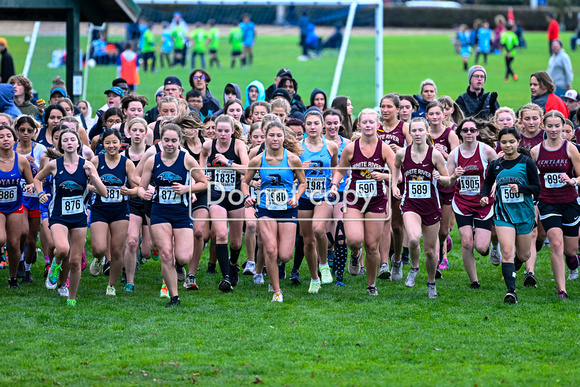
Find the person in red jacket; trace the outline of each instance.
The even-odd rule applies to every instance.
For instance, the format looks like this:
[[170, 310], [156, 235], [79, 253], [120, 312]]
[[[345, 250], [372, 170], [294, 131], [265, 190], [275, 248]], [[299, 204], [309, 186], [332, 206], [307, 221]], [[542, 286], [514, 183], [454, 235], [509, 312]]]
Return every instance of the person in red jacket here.
[[547, 35], [549, 43], [549, 49], [550, 57], [552, 54], [552, 42], [555, 40], [559, 39], [559, 23], [556, 21], [555, 16], [553, 13], [549, 13], [546, 17], [547, 22], [549, 23], [547, 31]]
[[140, 83], [140, 79], [138, 69], [138, 56], [132, 49], [132, 42], [126, 42], [124, 46], [124, 50], [119, 56], [117, 66], [118, 64], [118, 77], [124, 78], [127, 82], [128, 87], [130, 91], [134, 91], [139, 83]]
[[533, 73], [530, 78], [530, 89], [532, 97], [531, 102], [536, 104], [543, 108], [544, 113], [554, 110], [560, 111], [566, 118], [569, 114], [567, 106], [561, 98], [554, 94], [556, 87], [552, 79], [548, 73], [544, 71], [538, 71], [540, 72]]

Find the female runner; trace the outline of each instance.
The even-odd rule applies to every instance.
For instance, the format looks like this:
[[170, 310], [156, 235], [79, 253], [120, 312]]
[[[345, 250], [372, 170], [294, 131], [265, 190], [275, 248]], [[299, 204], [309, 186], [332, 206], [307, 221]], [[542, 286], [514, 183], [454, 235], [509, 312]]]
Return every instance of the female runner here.
[[[9, 263], [9, 287], [18, 289], [17, 273], [19, 264], [21, 258], [20, 243], [22, 224], [24, 220], [23, 212], [24, 212], [21, 183], [21, 179], [25, 180], [27, 184], [25, 187], [26, 192], [30, 194], [34, 191], [31, 185], [33, 179], [30, 164], [26, 157], [14, 151], [14, 146], [16, 138], [16, 132], [10, 127], [3, 124], [0, 128], [0, 246], [6, 244]], [[36, 247], [34, 247], [34, 253], [36, 253]]]
[[[394, 153], [388, 145], [378, 139], [377, 132], [380, 117], [377, 112], [371, 109], [363, 109], [358, 116], [359, 126], [361, 137], [345, 147], [342, 153], [339, 168], [333, 176], [329, 192], [336, 195], [339, 182], [346, 176], [346, 168], [351, 167], [351, 178], [345, 201], [348, 207], [344, 214], [346, 239], [348, 247], [353, 251], [361, 252], [364, 243], [366, 254], [367, 292], [370, 296], [378, 296], [378, 291], [375, 284], [380, 260], [379, 245], [384, 223], [388, 209], [386, 194], [385, 182], [388, 178], [388, 174], [382, 172], [387, 165], [392, 172], [394, 165]], [[354, 257], [350, 259], [360, 261], [361, 253]]]
[[134, 173], [135, 167], [132, 161], [119, 153], [122, 139], [120, 133], [115, 129], [108, 129], [101, 135], [100, 144], [106, 153], [95, 156], [91, 161], [97, 170], [101, 181], [107, 189], [107, 195], [102, 197], [96, 196], [91, 206], [90, 222], [92, 255], [100, 262], [108, 251], [111, 258], [109, 281], [106, 291], [107, 296], [117, 296], [115, 287], [123, 266], [123, 252], [129, 224], [129, 206], [127, 196], [137, 196], [137, 191], [131, 177]]
[[483, 181], [487, 172], [488, 165], [498, 157], [495, 150], [482, 142], [478, 141], [479, 131], [479, 123], [473, 118], [467, 118], [460, 123], [456, 131], [457, 135], [462, 142], [460, 146], [451, 151], [447, 164], [448, 171], [451, 176], [458, 176], [452, 207], [455, 214], [461, 240], [463, 263], [471, 284], [471, 289], [478, 289], [480, 286], [477, 275], [474, 248], [482, 255], [486, 255], [489, 248], [493, 218], [493, 199], [484, 208], [480, 204], [481, 197], [480, 192]]
[[[447, 163], [449, 153], [459, 145], [459, 141], [457, 136], [450, 126], [445, 128], [443, 124], [444, 112], [444, 107], [439, 101], [432, 101], [427, 105], [426, 112], [426, 117], [429, 121], [429, 133], [436, 149], [442, 154]], [[453, 212], [451, 206], [453, 195], [455, 190], [453, 186], [447, 187], [438, 182], [437, 189], [441, 206], [441, 219], [439, 231], [439, 257], [440, 269], [448, 269], [448, 263], [445, 250], [447, 239], [452, 228], [453, 224]]]
[[[106, 126], [103, 128], [103, 132], [107, 130], [112, 129], [114, 125], [120, 126], [124, 121], [124, 115], [121, 109], [113, 107], [114, 108], [110, 108], [105, 112], [103, 120]], [[99, 154], [103, 149], [102, 145], [99, 141], [102, 133], [93, 137], [91, 141], [91, 149], [95, 154]]]
[[[257, 200], [249, 194], [249, 185], [253, 178], [255, 173], [259, 173], [261, 184], [257, 206], [257, 217], [261, 220], [259, 230], [264, 250], [266, 268], [269, 273], [275, 273], [278, 269], [278, 259], [285, 264], [293, 257], [295, 237], [298, 199], [306, 188], [306, 180], [302, 167], [302, 162], [298, 156], [301, 152], [300, 144], [290, 136], [286, 138], [285, 127], [279, 122], [270, 122], [266, 128], [266, 147], [263, 153], [255, 157], [248, 163], [248, 171], [245, 175], [242, 184], [242, 190], [247, 208], [255, 205]], [[269, 275], [271, 286], [274, 294], [271, 302], [283, 302], [283, 298], [278, 275]], [[296, 192], [293, 187], [295, 179], [299, 184]]]
[[[237, 125], [232, 117], [225, 115], [216, 118], [216, 139], [204, 142], [200, 158], [200, 164], [211, 168], [211, 192], [209, 213], [212, 220], [212, 228], [216, 234], [216, 251], [217, 257], [223, 277], [219, 284], [219, 289], [225, 292], [231, 292], [238, 282], [238, 273], [239, 269], [238, 260], [241, 249], [244, 209], [244, 200], [240, 193], [241, 175], [245, 173], [245, 167], [249, 163], [246, 145], [240, 139], [242, 132], [241, 126]], [[228, 239], [230, 244], [230, 257], [228, 260]]]
[[[126, 281], [125, 290], [131, 292], [135, 290], [134, 281], [137, 259], [137, 255], [140, 248], [142, 258], [147, 259], [151, 257], [151, 237], [147, 223], [147, 217], [145, 213], [144, 201], [140, 198], [131, 196], [129, 199], [129, 223], [127, 232], [126, 245], [124, 255], [124, 265], [126, 276]], [[145, 120], [141, 118], [135, 118], [128, 122], [125, 131], [128, 134], [131, 146], [121, 153], [137, 167], [146, 151], [149, 147], [144, 142], [148, 131], [147, 124]], [[141, 180], [134, 172], [131, 176], [134, 184], [138, 184]]]
[[[76, 297], [81, 275], [81, 257], [86, 237], [87, 219], [87, 214], [85, 202], [89, 189], [89, 181], [98, 195], [107, 196], [107, 189], [101, 181], [96, 170], [92, 164], [79, 156], [78, 152], [81, 148], [82, 144], [77, 133], [71, 129], [63, 129], [60, 134], [57, 149], [63, 156], [55, 160], [50, 161], [37, 175], [34, 179], [34, 185], [39, 194], [40, 203], [48, 202], [48, 194], [42, 191], [42, 183], [49, 175], [53, 175], [49, 219], [49, 225], [55, 246], [55, 256], [48, 274], [46, 282], [47, 288], [54, 289], [58, 286], [60, 296], [68, 296], [67, 305], [76, 306]], [[67, 275], [70, 279], [70, 284], [67, 292], [66, 286]]]
[[35, 138], [35, 142], [43, 145], [47, 148], [53, 146], [52, 141], [52, 130], [59, 124], [61, 119], [66, 116], [65, 110], [59, 105], [51, 105], [46, 108], [44, 115], [44, 126], [40, 130]]
[[202, 134], [204, 139], [209, 140], [207, 139], [212, 140], [216, 138], [216, 125], [215, 123], [216, 117], [212, 116], [209, 116], [204, 119], [205, 129]]
[[[315, 110], [311, 110], [305, 114], [304, 123], [305, 121], [306, 136], [302, 143], [303, 152], [300, 158], [305, 169], [306, 183], [306, 190], [299, 200], [298, 213], [301, 234], [304, 241], [304, 251], [310, 272], [311, 281], [308, 293], [318, 293], [322, 284], [329, 284], [333, 282], [331, 271], [327, 261], [327, 247], [326, 224], [333, 211], [332, 207], [325, 198], [332, 176], [332, 168], [338, 165], [338, 146], [333, 142], [327, 142], [323, 137], [322, 132], [324, 120], [322, 114]], [[322, 279], [318, 278], [318, 270], [320, 270]]]
[[570, 270], [577, 269], [578, 265], [577, 249], [578, 245], [578, 234], [580, 218], [580, 207], [577, 201], [578, 195], [576, 188], [578, 183], [577, 175], [580, 170], [580, 154], [574, 144], [562, 139], [562, 129], [566, 120], [560, 111], [552, 110], [544, 115], [543, 122], [547, 137], [542, 143], [532, 148], [531, 157], [535, 161], [540, 174], [540, 190], [538, 207], [541, 221], [547, 234], [550, 243], [551, 257], [551, 264], [555, 279], [558, 297], [568, 298], [566, 291], [564, 257]]
[[[403, 226], [402, 215], [400, 211], [400, 200], [394, 198], [391, 207], [393, 210], [392, 216], [385, 223], [381, 240], [381, 264], [378, 277], [382, 279], [388, 279], [392, 277], [389, 271], [389, 254], [391, 238], [391, 229], [394, 251], [392, 281], [400, 281], [402, 278], [402, 269], [401, 256], [403, 241]], [[409, 132], [409, 124], [397, 118], [400, 108], [400, 98], [395, 94], [387, 94], [382, 99], [380, 105], [381, 113], [383, 120], [382, 128], [378, 129], [378, 138], [390, 146], [394, 153], [412, 142]], [[401, 183], [399, 189], [403, 188]]]
[[423, 118], [418, 117], [411, 120], [410, 131], [413, 141], [411, 145], [398, 151], [396, 155], [393, 181], [398, 181], [402, 172], [406, 190], [401, 194], [397, 186], [393, 186], [393, 196], [402, 199], [401, 206], [405, 228], [408, 234], [411, 263], [412, 267], [405, 282], [405, 286], [414, 287], [416, 277], [419, 271], [420, 239], [422, 234], [426, 259], [425, 264], [428, 276], [428, 298], [438, 298], [435, 282], [437, 265], [436, 247], [442, 213], [439, 203], [439, 195], [434, 181], [450, 186], [456, 176], [448, 176], [444, 157], [435, 147], [430, 145], [428, 135], [429, 123]]
[[[30, 194], [24, 190], [23, 194], [24, 218], [22, 224], [21, 251], [26, 254], [25, 259], [25, 275], [22, 283], [33, 283], [30, 271], [32, 263], [35, 263], [37, 257], [36, 248], [36, 242], [40, 226], [40, 207], [37, 193]], [[30, 164], [33, 177], [37, 174], [40, 169], [40, 161], [47, 149], [42, 145], [35, 143], [32, 139], [38, 130], [39, 125], [32, 117], [24, 115], [16, 119], [15, 130], [18, 134], [18, 142], [15, 146], [15, 151], [26, 158]], [[21, 180], [24, 186], [25, 181]]]
[[[515, 283], [516, 271], [522, 263], [530, 258], [533, 241], [532, 232], [535, 222], [535, 211], [533, 201], [533, 196], [537, 196], [540, 190], [540, 185], [537, 167], [531, 158], [521, 153], [518, 148], [521, 136], [515, 127], [501, 129], [497, 137], [504, 155], [491, 162], [481, 192], [481, 207], [489, 205], [492, 188], [495, 183], [494, 221], [502, 253], [502, 271], [508, 291], [504, 298], [504, 303], [517, 303], [517, 299]], [[516, 260], [515, 251], [518, 255]]]
[[465, 117], [462, 111], [455, 101], [448, 96], [443, 96], [438, 98], [438, 101], [443, 105], [444, 109], [444, 127], [451, 127], [454, 131], [457, 126]]
[[350, 98], [345, 96], [337, 96], [332, 102], [331, 107], [341, 112], [343, 117], [341, 130], [340, 135], [350, 140], [354, 131], [352, 118], [353, 108]]
[[412, 118], [412, 114], [416, 112], [419, 108], [419, 105], [416, 100], [412, 95], [399, 95], [400, 103], [399, 119], [409, 124]]
[[[336, 274], [336, 280], [335, 284], [338, 286], [344, 286], [343, 274], [348, 256], [348, 250], [344, 231], [343, 214], [343, 205], [344, 193], [348, 176], [348, 172], [340, 182], [337, 188], [337, 198], [334, 202], [332, 216], [335, 222], [328, 222], [327, 227], [327, 234], [331, 236], [334, 243], [334, 254], [333, 270]], [[325, 140], [334, 142], [338, 148], [338, 161], [339, 163], [343, 149], [352, 142], [338, 134], [342, 123], [342, 114], [337, 110], [331, 108], [324, 111], [323, 115], [325, 130]], [[330, 254], [329, 256], [329, 264], [330, 262]]]
[[[193, 249], [193, 225], [189, 215], [188, 207], [190, 203], [189, 192], [197, 193], [207, 188], [207, 182], [197, 162], [185, 152], [180, 150], [180, 145], [182, 138], [181, 128], [177, 125], [170, 123], [163, 126], [160, 133], [161, 139], [162, 151], [151, 157], [145, 163], [139, 189], [139, 196], [146, 200], [152, 200], [151, 221], [151, 229], [152, 237], [160, 253], [163, 277], [171, 298], [166, 307], [179, 306], [180, 302], [178, 294], [176, 264], [184, 266], [190, 262]], [[155, 182], [154, 190], [149, 189], [150, 180]], [[190, 182], [191, 177], [196, 183]]]

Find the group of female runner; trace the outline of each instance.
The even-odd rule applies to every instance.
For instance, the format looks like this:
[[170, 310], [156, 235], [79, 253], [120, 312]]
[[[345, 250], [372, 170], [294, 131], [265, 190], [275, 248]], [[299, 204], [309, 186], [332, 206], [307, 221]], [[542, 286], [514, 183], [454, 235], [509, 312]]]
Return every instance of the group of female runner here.
[[[222, 274], [217, 288], [228, 293], [238, 284], [243, 236], [247, 254], [243, 274], [253, 275], [255, 284], [263, 283], [267, 272], [274, 302], [283, 302], [280, 280], [286, 278], [285, 265], [294, 257], [291, 282], [300, 283], [299, 267], [305, 256], [310, 276], [309, 293], [318, 293], [323, 285], [345, 286], [344, 273], [350, 248], [349, 272], [355, 276], [366, 272], [368, 295], [378, 296], [376, 278], [402, 281], [405, 261], [411, 264], [404, 285], [413, 288], [420, 270], [421, 237], [424, 249], [428, 298], [437, 298], [436, 280], [447, 266], [448, 235], [457, 222], [463, 262], [471, 289], [480, 288], [474, 253], [488, 255], [495, 266], [501, 264], [507, 291], [504, 302], [517, 303], [515, 272], [525, 263], [525, 286], [536, 287], [535, 256], [547, 236], [558, 297], [567, 298], [565, 266], [570, 268], [569, 280], [577, 278], [579, 210], [577, 190], [580, 152], [571, 140], [575, 127], [557, 111], [544, 112], [535, 104], [524, 105], [516, 116], [510, 108], [499, 108], [490, 123], [463, 116], [449, 97], [431, 100], [425, 109], [425, 118], [411, 118], [418, 104], [410, 95], [386, 94], [377, 109], [363, 109], [352, 125], [348, 109], [309, 109], [302, 120], [285, 120], [291, 108], [285, 101], [275, 103], [276, 115], [265, 101], [252, 107], [245, 123], [240, 100], [229, 100], [223, 115], [201, 119], [173, 96], [159, 99], [159, 120], [149, 125], [141, 117], [147, 100], [131, 95], [122, 103], [123, 109], [111, 108], [104, 115], [102, 133], [93, 137], [90, 147], [83, 143], [78, 123], [58, 104], [46, 108], [43, 128], [27, 115], [0, 125], [0, 246], [5, 244], [10, 265], [9, 286], [18, 288], [17, 271], [21, 258], [25, 268], [23, 283], [32, 282], [30, 269], [36, 258], [36, 240], [39, 229], [46, 267], [46, 286], [65, 298], [74, 307], [82, 271], [87, 264], [84, 249], [88, 226], [91, 230], [91, 275], [108, 274], [107, 296], [116, 296], [116, 285], [122, 272], [126, 292], [135, 291], [135, 272], [138, 262], [159, 255], [163, 280], [161, 296], [169, 298], [168, 307], [180, 304], [177, 281], [183, 281], [185, 289], [198, 289], [196, 275], [204, 247], [209, 246], [208, 274], [218, 265]], [[353, 109], [347, 97], [344, 105]]]

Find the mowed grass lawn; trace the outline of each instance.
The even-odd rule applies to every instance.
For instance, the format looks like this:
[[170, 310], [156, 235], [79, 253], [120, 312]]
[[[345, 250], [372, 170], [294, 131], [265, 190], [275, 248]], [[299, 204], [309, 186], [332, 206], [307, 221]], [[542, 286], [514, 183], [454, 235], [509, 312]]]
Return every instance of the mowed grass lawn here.
[[[579, 385], [580, 375], [574, 363], [580, 354], [578, 333], [580, 282], [568, 282], [569, 301], [555, 298], [548, 247], [540, 252], [536, 272], [538, 289], [522, 288], [523, 272], [517, 278], [519, 305], [503, 305], [505, 289], [500, 268], [492, 266], [487, 257], [477, 256], [481, 290], [471, 290], [462, 265], [458, 233], [453, 230], [455, 247], [450, 254], [450, 268], [437, 283], [439, 299], [427, 299], [426, 274], [423, 260], [415, 289], [405, 288], [402, 282], [378, 281], [379, 297], [366, 295], [366, 278], [345, 275], [346, 288], [324, 285], [318, 295], [308, 295], [307, 266], [302, 264], [303, 285], [293, 287], [288, 280], [282, 281], [284, 304], [273, 304], [266, 285], [254, 285], [250, 276], [244, 276], [233, 293], [224, 295], [217, 288], [219, 275], [206, 275], [207, 252], [203, 255], [198, 274], [199, 291], [184, 291], [180, 283], [181, 308], [165, 309], [166, 299], [158, 298], [161, 279], [159, 262], [148, 261], [136, 275], [136, 293], [128, 294], [118, 285], [117, 297], [105, 297], [107, 279], [83, 273], [76, 308], [67, 308], [64, 299], [44, 287], [42, 257], [33, 268], [35, 283], [15, 292], [2, 285], [0, 292], [4, 323], [0, 336], [0, 349], [5, 360], [0, 375], [1, 385], [97, 385], [156, 384], [247, 385], [260, 382], [266, 385], [554, 385]], [[447, 35], [385, 37], [385, 91], [417, 92], [420, 81], [430, 76], [437, 82], [440, 95], [458, 96], [468, 84], [458, 56], [454, 55]], [[228, 81], [244, 85], [259, 78], [267, 87], [280, 67], [289, 67], [299, 82], [299, 92], [307, 99], [313, 86], [329, 90], [336, 58], [331, 55], [305, 63], [297, 61], [296, 37], [280, 38], [259, 36], [254, 66], [243, 70], [213, 70], [211, 88], [217, 96]], [[529, 100], [528, 77], [532, 72], [546, 68], [548, 60], [544, 34], [527, 34], [530, 48], [519, 53], [514, 66], [521, 78], [520, 82], [504, 84], [502, 56], [489, 57], [487, 88], [499, 91], [501, 103], [517, 107]], [[351, 96], [356, 111], [373, 104], [373, 39], [353, 38], [344, 70], [340, 93]], [[64, 69], [47, 70], [48, 50], [56, 49], [53, 38], [41, 38], [37, 49], [47, 51], [37, 57], [30, 76], [43, 97], [48, 92], [53, 75], [64, 74]], [[112, 67], [93, 70], [89, 98], [96, 108], [104, 103], [103, 89], [108, 88], [116, 70]], [[139, 91], [151, 96], [168, 72], [161, 71], [157, 74], [144, 74]], [[11, 50], [21, 69], [25, 47], [12, 38]], [[174, 71], [186, 82], [188, 70]], [[220, 52], [223, 62], [227, 51], [224, 44]], [[9, 273], [5, 269], [1, 274], [5, 281]]]

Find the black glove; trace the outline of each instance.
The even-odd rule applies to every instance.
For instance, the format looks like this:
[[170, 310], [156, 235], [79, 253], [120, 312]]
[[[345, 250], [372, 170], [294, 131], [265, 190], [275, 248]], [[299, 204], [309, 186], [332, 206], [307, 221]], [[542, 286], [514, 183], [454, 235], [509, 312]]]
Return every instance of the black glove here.
[[490, 102], [490, 112], [491, 114], [495, 114], [496, 108], [497, 99], [498, 95], [497, 92], [491, 92], [490, 97], [489, 104]]

